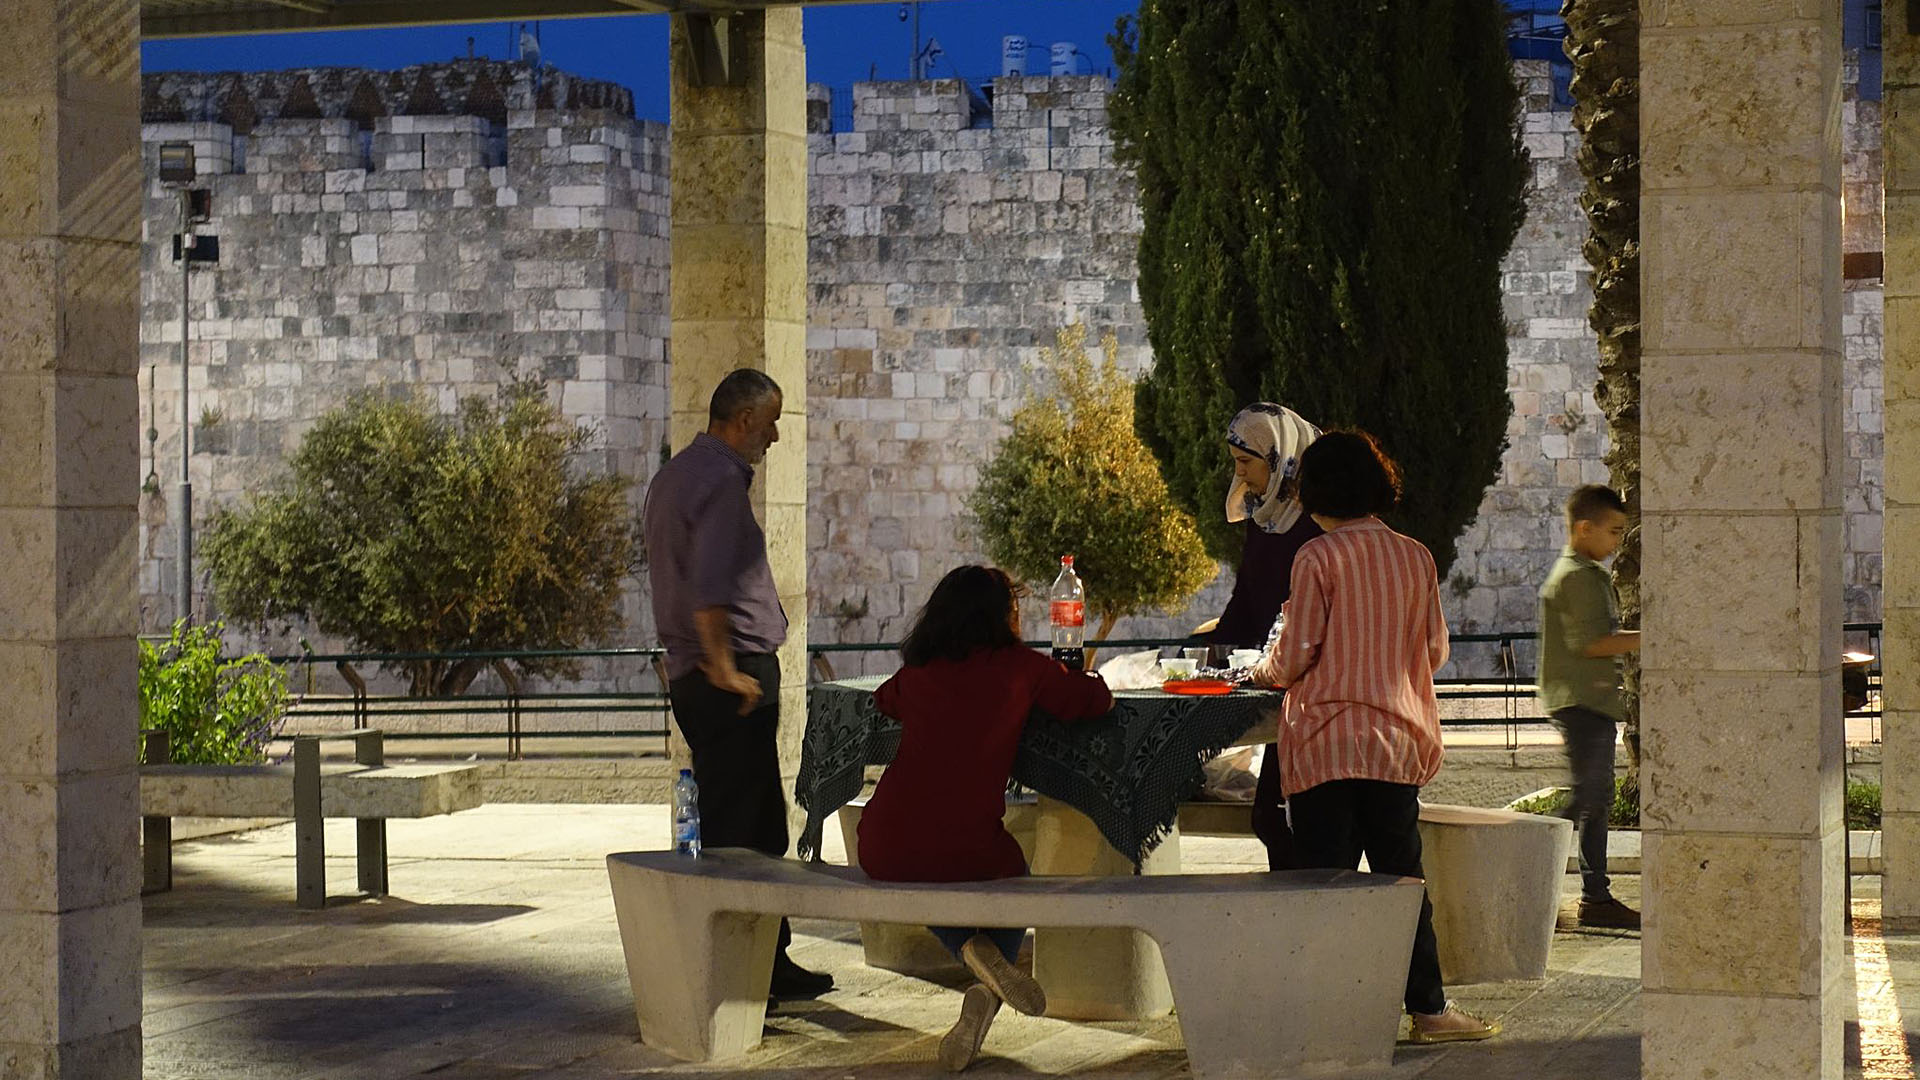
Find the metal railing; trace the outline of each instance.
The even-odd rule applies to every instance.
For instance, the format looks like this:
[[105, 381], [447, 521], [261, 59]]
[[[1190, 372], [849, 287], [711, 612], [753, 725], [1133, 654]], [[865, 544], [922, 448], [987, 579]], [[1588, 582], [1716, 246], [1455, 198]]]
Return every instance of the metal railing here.
[[[505, 739], [508, 760], [521, 760], [527, 736], [545, 739], [652, 738], [667, 739], [669, 712], [663, 649], [655, 648], [387, 653], [305, 653], [267, 657], [270, 662], [305, 671], [305, 691], [298, 692], [284, 714], [289, 721], [305, 718], [350, 719], [352, 730], [368, 729], [377, 716], [393, 737], [427, 740]], [[512, 661], [606, 659], [644, 660], [658, 688], [644, 691], [564, 691], [528, 689], [510, 665]], [[372, 693], [367, 679], [355, 665], [368, 664], [384, 666], [414, 662], [468, 663], [478, 661], [505, 686], [502, 692], [421, 695]], [[644, 726], [605, 727], [527, 726], [528, 717], [574, 715], [619, 714], [655, 718]], [[395, 730], [394, 720], [450, 716], [498, 717], [501, 727], [476, 730]], [[348, 689], [346, 693], [324, 694], [315, 691], [315, 667], [331, 664]]]
[[[662, 648], [608, 648], [603, 649], [390, 653], [305, 653], [267, 657], [304, 685], [284, 714], [297, 730], [299, 719], [348, 720], [352, 730], [369, 729], [377, 718], [391, 738], [430, 740], [505, 740], [508, 760], [523, 758], [526, 739], [659, 738], [664, 749], [671, 714]], [[1517, 747], [1521, 727], [1549, 722], [1538, 706], [1534, 681], [1534, 631], [1450, 635], [1452, 656], [1436, 682], [1445, 726], [1469, 728], [1505, 727], [1508, 747]], [[459, 663], [479, 661], [504, 687], [500, 691], [419, 696], [401, 693], [374, 693], [357, 665], [390, 666], [420, 661]], [[655, 687], [638, 691], [538, 690], [529, 688], [510, 664], [518, 660], [641, 660]], [[1846, 647], [1875, 656], [1863, 666], [1864, 684], [1858, 686], [1861, 704], [1845, 715], [1870, 720], [1869, 741], [1880, 742], [1881, 623], [1846, 623]], [[836, 679], [835, 658], [898, 653], [898, 642], [815, 643], [808, 646], [810, 682]], [[1106, 651], [1191, 647], [1208, 643], [1190, 636], [1089, 640], [1087, 647]], [[529, 717], [633, 716], [636, 723], [612, 727], [571, 726], [564, 723], [528, 725]], [[451, 728], [409, 730], [395, 721], [462, 716], [485, 722]], [[346, 692], [316, 692], [316, 673], [330, 664], [346, 686]], [[1048, 643], [1036, 640], [1027, 644], [1044, 649]], [[891, 671], [895, 661], [888, 659], [880, 666]]]
[[[1451, 658], [1435, 681], [1437, 696], [1442, 704], [1442, 726], [1468, 728], [1504, 727], [1507, 749], [1517, 749], [1522, 726], [1551, 723], [1540, 709], [1534, 680], [1536, 631], [1450, 634]], [[1872, 655], [1874, 659], [1865, 665], [1864, 703], [1845, 712], [1846, 717], [1869, 719], [1869, 741], [1881, 741], [1880, 717], [1881, 709], [1880, 623], [1845, 623], [1847, 646]], [[809, 644], [812, 673], [817, 680], [834, 679], [833, 655], [897, 651], [898, 643]], [[1102, 650], [1189, 647], [1207, 644], [1203, 639], [1194, 636], [1089, 640], [1086, 646]], [[1478, 715], [1475, 702], [1498, 702], [1496, 714]], [[1026, 642], [1034, 648], [1047, 648], [1047, 641]]]
[[[1531, 671], [1531, 662], [1523, 667], [1518, 661], [1517, 643], [1535, 641], [1537, 634], [1530, 632], [1449, 635], [1454, 657], [1444, 669], [1457, 666], [1461, 645], [1494, 645], [1492, 667], [1481, 675], [1456, 674], [1435, 679], [1441, 697], [1457, 700], [1510, 698], [1535, 693], [1531, 677], [1522, 678], [1522, 671]], [[810, 643], [808, 648], [814, 678], [829, 682], [837, 677], [830, 657], [837, 654], [863, 654], [897, 652], [900, 643]], [[1085, 644], [1089, 650], [1107, 651], [1209, 646], [1202, 637], [1181, 637], [1090, 639]], [[1038, 650], [1049, 647], [1047, 641], [1030, 641], [1023, 643]], [[1544, 716], [1523, 719], [1547, 720]]]

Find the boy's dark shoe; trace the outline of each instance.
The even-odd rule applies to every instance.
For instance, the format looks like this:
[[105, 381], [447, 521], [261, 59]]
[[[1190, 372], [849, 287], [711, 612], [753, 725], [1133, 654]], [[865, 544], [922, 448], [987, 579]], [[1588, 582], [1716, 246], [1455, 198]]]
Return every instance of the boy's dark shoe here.
[[1584, 927], [1635, 930], [1641, 929], [1641, 914], [1615, 898], [1609, 897], [1603, 901], [1580, 900], [1577, 917], [1578, 924]]
[[819, 997], [834, 988], [834, 979], [830, 974], [810, 971], [800, 967], [783, 953], [776, 955], [769, 990], [769, 997], [776, 1000], [807, 1000]]

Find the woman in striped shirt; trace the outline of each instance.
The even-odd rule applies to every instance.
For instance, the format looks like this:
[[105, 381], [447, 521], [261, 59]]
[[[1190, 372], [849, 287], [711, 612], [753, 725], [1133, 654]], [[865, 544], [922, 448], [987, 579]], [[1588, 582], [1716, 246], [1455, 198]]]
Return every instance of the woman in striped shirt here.
[[[1363, 852], [1372, 872], [1422, 877], [1418, 790], [1436, 774], [1443, 756], [1433, 676], [1448, 657], [1448, 630], [1441, 610], [1435, 564], [1425, 546], [1388, 528], [1377, 516], [1395, 506], [1401, 489], [1398, 469], [1371, 435], [1352, 431], [1325, 433], [1301, 455], [1298, 498], [1326, 534], [1303, 545], [1295, 559], [1283, 633], [1251, 676], [1255, 682], [1287, 688], [1279, 745], [1289, 818], [1303, 867], [1355, 869]], [[1445, 999], [1429, 903], [1423, 897], [1410, 963], [1405, 1005], [1412, 1018], [1410, 1041], [1424, 1043], [1485, 1039], [1499, 1032], [1498, 1022], [1482, 1021]]]

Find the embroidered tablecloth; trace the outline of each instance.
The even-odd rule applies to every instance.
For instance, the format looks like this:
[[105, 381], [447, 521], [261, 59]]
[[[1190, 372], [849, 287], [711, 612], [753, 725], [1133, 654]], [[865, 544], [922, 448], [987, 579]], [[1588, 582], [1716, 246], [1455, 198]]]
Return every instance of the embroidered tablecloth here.
[[[1282, 692], [1245, 689], [1221, 696], [1174, 695], [1155, 690], [1116, 690], [1114, 710], [1100, 719], [1063, 722], [1036, 710], [1029, 718], [1013, 765], [1012, 779], [1032, 791], [1058, 799], [1086, 814], [1114, 848], [1139, 863], [1176, 823], [1180, 804], [1193, 796], [1203, 784], [1203, 764], [1234, 743], [1263, 717], [1277, 713]], [[900, 740], [900, 726], [875, 708], [874, 693], [885, 678], [870, 676], [812, 685], [795, 798], [808, 815], [798, 848], [803, 858], [818, 858], [826, 818], [860, 794], [866, 766], [890, 764]]]

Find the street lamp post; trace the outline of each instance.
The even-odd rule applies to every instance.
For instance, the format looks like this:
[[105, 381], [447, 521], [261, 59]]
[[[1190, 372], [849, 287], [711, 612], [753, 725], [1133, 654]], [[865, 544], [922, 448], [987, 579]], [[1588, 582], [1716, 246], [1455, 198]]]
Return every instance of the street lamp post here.
[[193, 548], [192, 493], [190, 477], [189, 352], [190, 300], [190, 272], [192, 248], [193, 190], [191, 186], [197, 175], [194, 146], [186, 142], [168, 142], [160, 146], [160, 178], [164, 184], [176, 188], [179, 196], [179, 226], [177, 254], [181, 270], [180, 417], [181, 428], [180, 472], [172, 508], [177, 537], [176, 618], [190, 623], [192, 615]]

